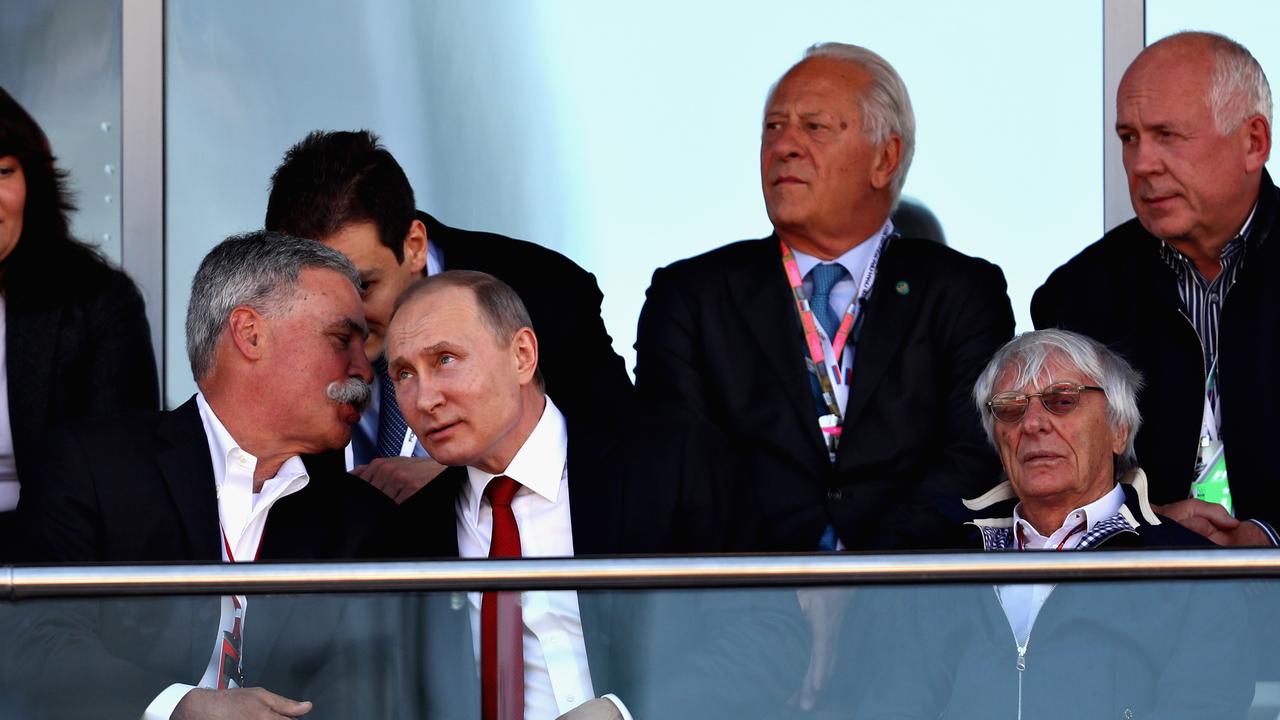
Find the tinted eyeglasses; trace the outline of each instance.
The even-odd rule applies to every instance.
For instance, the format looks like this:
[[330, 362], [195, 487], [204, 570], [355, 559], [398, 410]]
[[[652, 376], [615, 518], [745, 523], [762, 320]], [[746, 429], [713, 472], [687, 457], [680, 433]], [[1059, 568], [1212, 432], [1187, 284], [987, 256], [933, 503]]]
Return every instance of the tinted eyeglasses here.
[[1051, 384], [1037, 393], [1026, 394], [1009, 391], [996, 394], [985, 404], [992, 415], [1001, 422], [1014, 423], [1021, 421], [1026, 413], [1032, 398], [1038, 397], [1046, 410], [1057, 415], [1064, 415], [1070, 413], [1079, 405], [1081, 393], [1085, 391], [1093, 391], [1106, 392], [1101, 387], [1062, 382]]

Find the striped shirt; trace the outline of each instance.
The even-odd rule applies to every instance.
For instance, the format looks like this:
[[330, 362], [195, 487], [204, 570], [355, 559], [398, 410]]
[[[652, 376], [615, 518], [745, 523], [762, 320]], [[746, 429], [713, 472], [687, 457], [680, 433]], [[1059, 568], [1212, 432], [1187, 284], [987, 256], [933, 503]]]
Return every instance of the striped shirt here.
[[1204, 356], [1204, 367], [1207, 374], [1216, 359], [1219, 321], [1223, 302], [1232, 285], [1236, 282], [1243, 268], [1248, 249], [1257, 244], [1258, 239], [1250, 236], [1254, 228], [1255, 203], [1240, 232], [1223, 247], [1220, 256], [1222, 271], [1210, 282], [1199, 271], [1191, 260], [1166, 242], [1161, 242], [1161, 256], [1175, 274], [1183, 312], [1191, 322], [1200, 339]]

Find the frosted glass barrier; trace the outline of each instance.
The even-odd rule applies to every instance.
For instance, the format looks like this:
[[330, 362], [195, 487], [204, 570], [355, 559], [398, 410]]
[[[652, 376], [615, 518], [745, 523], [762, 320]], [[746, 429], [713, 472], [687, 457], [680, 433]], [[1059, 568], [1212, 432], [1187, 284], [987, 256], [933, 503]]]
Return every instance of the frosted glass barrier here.
[[118, 264], [121, 257], [120, 167], [121, 163], [121, 0], [52, 0], [33, 2], [5, 0], [0, 8], [0, 85], [22, 104], [47, 134], [60, 167], [70, 173], [70, 184], [78, 209], [72, 216], [72, 232], [77, 238], [100, 247], [104, 254]]
[[1003, 266], [1020, 329], [1030, 329], [1029, 297], [1052, 270], [1102, 233], [1102, 4], [998, 0], [949, 5], [923, 0], [890, 3], [829, 0], [788, 8], [760, 1], [694, 3], [660, 0], [637, 4], [553, 0], [456, 2], [304, 0], [270, 2], [231, 0], [217, 3], [170, 2], [166, 7], [167, 400], [172, 406], [193, 391], [183, 348], [183, 323], [190, 279], [203, 254], [225, 235], [261, 226], [270, 176], [285, 150], [312, 129], [374, 128], [405, 167], [422, 208], [449, 224], [509, 234], [557, 249], [595, 273], [605, 294], [604, 317], [617, 349], [632, 366], [635, 325], [653, 269], [731, 241], [770, 233], [759, 186], [758, 154], [762, 107], [769, 85], [814, 42], [832, 40], [863, 44], [883, 54], [905, 77], [918, 115], [919, 147], [905, 192], [936, 212], [952, 246]]
[[[809, 615], [804, 615], [796, 589], [557, 591], [573, 598], [580, 622], [547, 617], [547, 592], [522, 592], [523, 613], [548, 620], [524, 639], [526, 718], [547, 720], [609, 692], [637, 718], [841, 718], [1066, 719], [1137, 718], [1216, 720], [1275, 717], [1280, 713], [1276, 582], [1162, 581], [1139, 583], [1067, 583], [1033, 586], [951, 585], [806, 589]], [[480, 601], [464, 592], [423, 594], [249, 596], [243, 605], [238, 668], [244, 683], [314, 705], [305, 718], [479, 718], [480, 686], [472, 603]], [[225, 637], [219, 625], [221, 597], [123, 597], [0, 603], [6, 648], [0, 671], [0, 715], [25, 718], [137, 718], [170, 684], [199, 684]], [[1043, 600], [1029, 616], [1033, 596]]]
[[[1276, 78], [1280, 78], [1280, 46], [1276, 42], [1275, 28], [1280, 27], [1280, 4], [1263, 0], [1224, 0], [1212, 3], [1194, 2], [1190, 0], [1146, 0], [1146, 37], [1148, 45], [1172, 33], [1187, 30], [1200, 30], [1221, 33], [1243, 44], [1258, 60], [1272, 85], [1273, 96], [1280, 91], [1275, 85]], [[1277, 171], [1275, 152], [1267, 167], [1274, 177]]]

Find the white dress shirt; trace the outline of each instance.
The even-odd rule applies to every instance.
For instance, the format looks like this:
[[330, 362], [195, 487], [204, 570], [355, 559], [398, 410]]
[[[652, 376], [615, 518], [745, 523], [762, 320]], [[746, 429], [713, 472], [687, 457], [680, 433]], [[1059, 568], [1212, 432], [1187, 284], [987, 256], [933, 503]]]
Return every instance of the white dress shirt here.
[[6, 334], [5, 299], [0, 293], [0, 512], [14, 511], [19, 501], [20, 487], [16, 471], [16, 464], [9, 407], [7, 380], [7, 348], [3, 340]]
[[[1117, 483], [1112, 490], [1097, 500], [1069, 513], [1060, 527], [1047, 537], [1042, 535], [1020, 515], [1021, 502], [1014, 510], [1013, 542], [1018, 549], [1036, 550], [1075, 549], [1096, 523], [1113, 517], [1119, 512], [1124, 502], [1124, 492]], [[1015, 584], [997, 586], [997, 592], [1018, 645], [1025, 647], [1038, 614], [1054, 588], [1054, 584]]]
[[[830, 307], [838, 319], [842, 319], [862, 285], [871, 260], [882, 238], [892, 234], [894, 227], [891, 221], [886, 221], [885, 225], [868, 239], [831, 261], [823, 261], [814, 256], [792, 249], [799, 272], [802, 277], [806, 297], [812, 297], [814, 281], [808, 276], [813, 267], [821, 263], [841, 264], [849, 273], [833, 286], [829, 298]], [[815, 323], [822, 341], [827, 373], [830, 378], [837, 403], [842, 415], [846, 409], [854, 356], [854, 347], [846, 344], [838, 372], [830, 361], [834, 356], [831, 343], [820, 323]]]
[[[219, 519], [223, 534], [222, 561], [249, 562], [256, 560], [269, 510], [280, 499], [305, 487], [310, 479], [300, 457], [294, 456], [285, 461], [275, 476], [265, 481], [260, 492], [255, 493], [253, 479], [257, 459], [241, 449], [200, 393], [196, 400], [208, 442], [217, 494]], [[146, 709], [142, 720], [167, 720], [183, 697], [194, 687], [217, 688], [223, 633], [232, 631], [234, 608], [231, 596], [222, 596], [219, 627], [210, 636], [211, 657], [203, 675], [196, 686], [176, 683], [165, 689]], [[237, 596], [243, 610], [241, 629], [242, 646], [249, 630], [247, 597]]]
[[[576, 591], [536, 591], [521, 593], [522, 621], [524, 626], [525, 720], [551, 720], [596, 696], [589, 669]], [[511, 504], [519, 531], [523, 557], [572, 557], [574, 552], [567, 469], [567, 431], [563, 415], [548, 396], [543, 414], [534, 430], [503, 473], [521, 485]], [[492, 508], [483, 497], [485, 487], [495, 475], [468, 466], [468, 482], [462, 488], [456, 508], [459, 555], [466, 558], [487, 558], [492, 538]], [[481, 592], [468, 593], [474, 654], [479, 665]], [[610, 695], [605, 695], [617, 705], [626, 719], [631, 719], [621, 701]]]

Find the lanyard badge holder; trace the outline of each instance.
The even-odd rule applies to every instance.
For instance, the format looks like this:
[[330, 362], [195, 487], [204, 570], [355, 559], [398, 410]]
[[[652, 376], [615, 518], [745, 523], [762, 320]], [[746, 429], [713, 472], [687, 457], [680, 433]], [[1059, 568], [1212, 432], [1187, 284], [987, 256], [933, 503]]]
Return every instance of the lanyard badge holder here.
[[1206, 381], [1205, 404], [1201, 435], [1198, 449], [1196, 469], [1197, 478], [1191, 485], [1190, 496], [1195, 499], [1221, 505], [1234, 517], [1234, 511], [1225, 459], [1224, 445], [1220, 436], [1218, 417], [1220, 412], [1219, 399], [1216, 390], [1217, 372], [1215, 359]]
[[[217, 689], [241, 688], [246, 687], [243, 669], [242, 654], [243, 627], [247, 602], [247, 597], [232, 594], [230, 598], [232, 605], [232, 630], [222, 631], [219, 643], [219, 666], [217, 684]], [[224, 550], [230, 564], [236, 561], [225, 532], [220, 523]], [[256, 561], [261, 544], [261, 538], [253, 559]]]
[[[835, 395], [832, 381], [826, 369], [825, 353], [817, 327], [817, 322], [803, 288], [803, 280], [793, 253], [785, 241], [780, 241], [783, 265], [793, 296], [808, 350], [806, 364], [818, 379], [823, 402], [828, 412], [819, 416], [818, 423], [830, 460], [834, 465], [842, 433], [843, 416]], [[877, 248], [864, 274], [861, 288], [844, 313], [831, 344], [833, 355], [832, 361], [837, 367], [852, 334], [856, 345], [855, 329], [861, 318], [861, 309], [874, 283], [881, 255], [887, 243], [890, 224], [886, 223], [879, 236]]]

